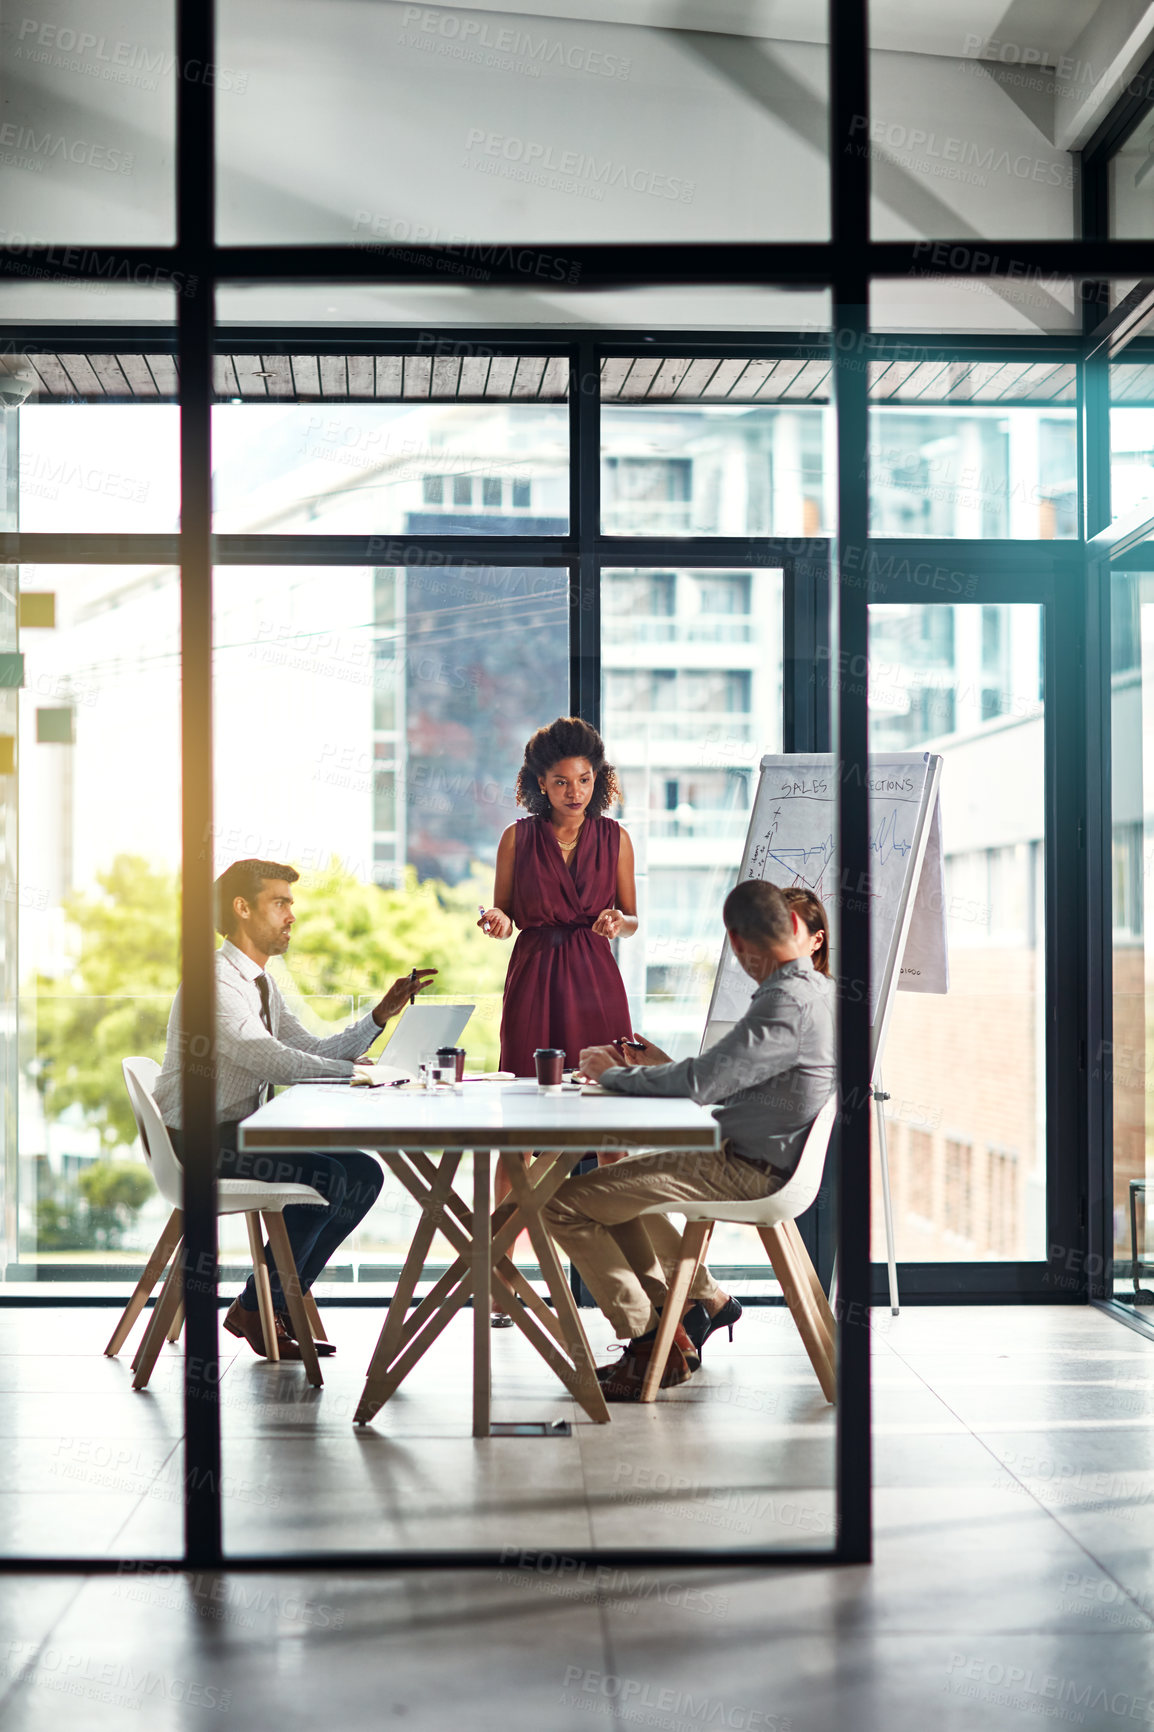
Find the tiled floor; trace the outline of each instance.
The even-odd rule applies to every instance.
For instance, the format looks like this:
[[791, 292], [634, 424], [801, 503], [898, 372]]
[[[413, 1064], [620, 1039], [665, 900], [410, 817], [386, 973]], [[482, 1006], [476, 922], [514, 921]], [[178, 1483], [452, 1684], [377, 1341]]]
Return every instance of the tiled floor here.
[[[684, 1569], [661, 1575], [606, 1566], [566, 1568], [565, 1548], [633, 1544], [829, 1544], [834, 1426], [784, 1311], [749, 1310], [733, 1342], [711, 1341], [702, 1374], [649, 1409], [615, 1409], [611, 1427], [587, 1425], [514, 1332], [494, 1336], [495, 1416], [574, 1420], [571, 1439], [474, 1441], [469, 1435], [467, 1318], [366, 1430], [350, 1424], [378, 1317], [372, 1312], [332, 1311], [339, 1348], [321, 1393], [307, 1391], [299, 1366], [267, 1367], [225, 1337], [226, 1543], [246, 1549], [499, 1546], [511, 1554], [500, 1571], [175, 1577], [156, 1566], [92, 1578], [0, 1577], [0, 1727], [210, 1727], [224, 1713], [249, 1728], [512, 1728], [536, 1732], [587, 1726], [735, 1727], [817, 1732], [1035, 1726], [1041, 1718], [1105, 1729], [1154, 1721], [1154, 1345], [1092, 1310], [925, 1308], [874, 1317], [876, 1561], [871, 1568]], [[101, 1360], [110, 1312], [6, 1310], [0, 1312], [0, 1535], [3, 1550], [161, 1556], [178, 1548], [180, 1529], [180, 1351], [167, 1349], [148, 1395], [131, 1394], [127, 1363]]]

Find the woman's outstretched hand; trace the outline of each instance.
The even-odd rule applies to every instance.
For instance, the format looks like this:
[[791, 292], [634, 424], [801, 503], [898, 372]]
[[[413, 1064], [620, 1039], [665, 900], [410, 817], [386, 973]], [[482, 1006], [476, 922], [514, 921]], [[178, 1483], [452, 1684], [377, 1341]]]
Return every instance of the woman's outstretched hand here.
[[498, 939], [507, 939], [512, 933], [513, 923], [510, 917], [499, 908], [494, 907], [482, 912], [476, 924], [489, 936]]
[[606, 909], [601, 912], [594, 923], [592, 929], [594, 933], [610, 939], [617, 937], [621, 933], [625, 922], [624, 917], [617, 909]]

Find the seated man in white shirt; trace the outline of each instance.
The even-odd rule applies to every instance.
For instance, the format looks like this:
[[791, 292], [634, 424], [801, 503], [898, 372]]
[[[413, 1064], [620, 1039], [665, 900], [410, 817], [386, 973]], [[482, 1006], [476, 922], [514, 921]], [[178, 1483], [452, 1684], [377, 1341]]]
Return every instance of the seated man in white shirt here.
[[[329, 1207], [297, 1205], [284, 1209], [284, 1220], [303, 1290], [307, 1293], [337, 1248], [365, 1216], [380, 1192], [384, 1175], [377, 1161], [366, 1152], [257, 1154], [237, 1150], [237, 1126], [267, 1098], [269, 1086], [325, 1077], [351, 1078], [355, 1062], [414, 994], [429, 985], [437, 970], [423, 969], [397, 980], [369, 1014], [324, 1038], [313, 1035], [290, 1013], [275, 982], [265, 971], [270, 957], [286, 954], [294, 921], [292, 887], [300, 875], [289, 865], [249, 858], [232, 864], [217, 881], [217, 927], [225, 940], [216, 953], [216, 1090], [220, 1148], [219, 1175], [273, 1183], [298, 1182], [312, 1186], [327, 1199]], [[181, 1126], [181, 990], [177, 992], [170, 1015], [164, 1064], [155, 1086], [155, 1100], [182, 1162], [187, 1154]], [[225, 1315], [225, 1328], [267, 1357], [253, 1276]], [[300, 1358], [275, 1265], [268, 1259], [280, 1358]], [[317, 1343], [317, 1353], [333, 1351], [331, 1344]]]

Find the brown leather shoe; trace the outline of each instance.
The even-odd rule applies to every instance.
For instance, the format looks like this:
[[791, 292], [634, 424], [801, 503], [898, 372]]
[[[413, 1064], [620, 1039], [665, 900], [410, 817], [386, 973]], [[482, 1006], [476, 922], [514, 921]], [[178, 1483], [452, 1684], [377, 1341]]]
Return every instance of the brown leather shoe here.
[[[229, 1333], [246, 1341], [258, 1356], [268, 1358], [259, 1311], [248, 1311], [238, 1300], [233, 1302], [224, 1318], [224, 1326]], [[288, 1360], [300, 1360], [300, 1350], [296, 1342], [283, 1334], [278, 1320], [277, 1345], [280, 1358]]]
[[[631, 1341], [618, 1363], [598, 1370], [602, 1392], [607, 1402], [638, 1402], [654, 1344], [653, 1339]], [[675, 1341], [672, 1346], [660, 1387], [664, 1388], [676, 1386], [688, 1380], [693, 1374], [681, 1349]]]
[[[283, 1337], [296, 1346], [297, 1340], [290, 1316], [287, 1312], [275, 1312], [278, 1329], [278, 1340]], [[336, 1346], [331, 1342], [314, 1338], [314, 1346], [318, 1357], [330, 1356], [336, 1352]]]
[[[698, 1351], [683, 1325], [679, 1324], [673, 1336], [673, 1347], [680, 1350], [685, 1360], [690, 1375], [700, 1368], [700, 1356]], [[635, 1346], [642, 1346], [650, 1351], [655, 1341], [656, 1330], [650, 1336], [640, 1338], [625, 1347], [626, 1354]], [[602, 1382], [614, 1375], [618, 1368], [617, 1364], [610, 1364], [597, 1369], [598, 1380]]]

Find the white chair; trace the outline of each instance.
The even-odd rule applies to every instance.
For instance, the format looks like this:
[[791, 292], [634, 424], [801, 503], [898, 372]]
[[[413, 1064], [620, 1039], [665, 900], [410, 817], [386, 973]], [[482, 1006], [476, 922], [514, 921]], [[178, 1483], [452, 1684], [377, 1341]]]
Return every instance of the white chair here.
[[[146, 1388], [164, 1339], [176, 1340], [182, 1326], [183, 1172], [152, 1093], [160, 1068], [151, 1058], [139, 1057], [122, 1060], [122, 1069], [147, 1164], [161, 1194], [173, 1210], [104, 1352], [116, 1357], [165, 1268], [169, 1270], [133, 1364], [135, 1390]], [[313, 1187], [298, 1183], [268, 1184], [224, 1177], [217, 1182], [217, 1214], [245, 1214], [262, 1326], [270, 1361], [279, 1359], [270, 1281], [261, 1230], [262, 1217], [310, 1385], [320, 1387], [323, 1381], [313, 1340], [326, 1338], [312, 1297], [302, 1294], [282, 1212], [290, 1203], [327, 1207], [327, 1201]]]
[[716, 1221], [749, 1223], [756, 1227], [828, 1403], [835, 1402], [834, 1317], [795, 1222], [817, 1197], [838, 1105], [832, 1095], [810, 1127], [797, 1167], [783, 1187], [760, 1201], [727, 1203], [674, 1203], [649, 1206], [641, 1214], [682, 1214], [686, 1219], [676, 1270], [671, 1282], [641, 1394], [641, 1402], [652, 1402], [656, 1396], [692, 1281], [704, 1259]]

